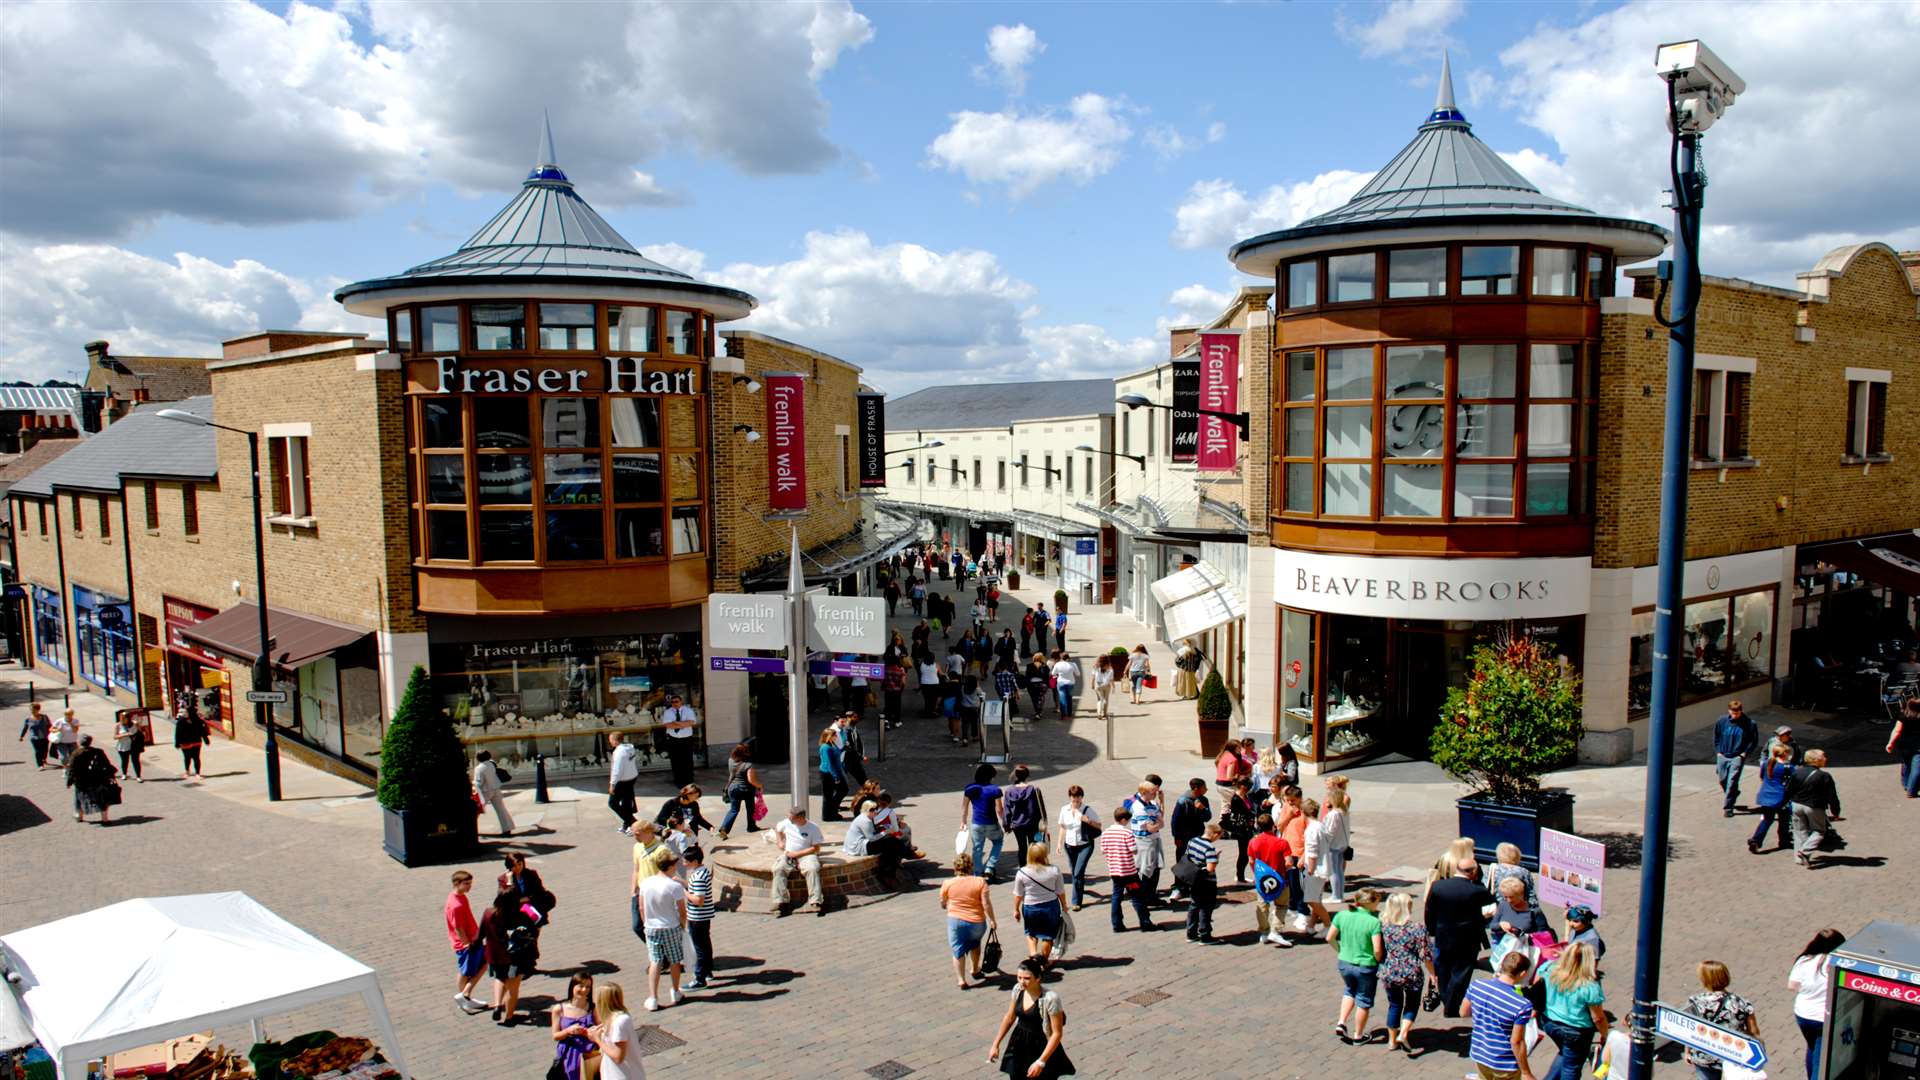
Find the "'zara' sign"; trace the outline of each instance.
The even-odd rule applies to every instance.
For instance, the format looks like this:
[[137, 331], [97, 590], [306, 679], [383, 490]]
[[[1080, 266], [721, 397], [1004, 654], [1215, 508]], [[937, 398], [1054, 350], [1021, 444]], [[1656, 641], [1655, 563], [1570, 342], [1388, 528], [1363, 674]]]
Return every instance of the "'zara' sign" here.
[[[464, 366], [459, 356], [434, 357], [436, 376], [434, 393], [521, 393], [578, 394], [587, 390], [586, 384], [594, 373], [588, 369], [508, 365], [477, 367]], [[641, 357], [606, 357], [605, 392], [691, 395], [699, 392], [698, 372], [690, 369], [648, 369]]]

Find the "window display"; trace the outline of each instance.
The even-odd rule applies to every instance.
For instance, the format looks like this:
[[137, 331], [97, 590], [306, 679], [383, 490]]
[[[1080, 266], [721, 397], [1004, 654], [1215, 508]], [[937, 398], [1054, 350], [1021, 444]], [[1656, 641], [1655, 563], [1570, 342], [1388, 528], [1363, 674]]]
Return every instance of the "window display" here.
[[1311, 613], [1282, 608], [1280, 613], [1282, 628], [1281, 664], [1281, 735], [1302, 758], [1313, 759], [1315, 751], [1313, 741], [1314, 718], [1312, 705], [1315, 682], [1315, 642], [1313, 633], [1315, 616]]
[[1389, 624], [1385, 619], [1350, 616], [1326, 616], [1327, 638], [1323, 723], [1326, 730], [1322, 759], [1345, 757], [1369, 751], [1379, 739], [1374, 720], [1381, 715], [1383, 674], [1387, 669], [1387, 636]]
[[603, 770], [609, 750], [605, 735], [616, 730], [628, 733], [639, 750], [642, 769], [667, 767], [657, 719], [675, 693], [700, 713], [704, 733], [700, 641], [697, 633], [660, 633], [610, 636], [431, 645], [434, 693], [470, 749], [488, 748], [509, 771], [523, 763], [531, 775], [533, 754], [546, 754], [549, 774]]
[[[1770, 681], [1772, 676], [1775, 590], [1766, 589], [1686, 603], [1680, 654], [1684, 662], [1680, 677], [1678, 704], [1683, 706]], [[1628, 708], [1630, 715], [1644, 715], [1652, 703], [1654, 613], [1650, 609], [1634, 612], [1629, 653]]]

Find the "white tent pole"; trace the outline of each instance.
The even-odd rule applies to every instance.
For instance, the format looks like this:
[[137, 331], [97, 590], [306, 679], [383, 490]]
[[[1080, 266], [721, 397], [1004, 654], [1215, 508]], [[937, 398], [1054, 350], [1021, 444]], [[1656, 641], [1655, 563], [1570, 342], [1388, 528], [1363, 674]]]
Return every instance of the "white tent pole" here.
[[383, 1040], [382, 1048], [390, 1061], [405, 1080], [411, 1075], [405, 1064], [396, 1031], [384, 1002], [384, 998], [376, 976], [369, 975], [362, 996], [371, 1017], [378, 1026]]
[[258, 1018], [249, 1021], [253, 1043], [257, 1044], [265, 1041], [263, 1026]]

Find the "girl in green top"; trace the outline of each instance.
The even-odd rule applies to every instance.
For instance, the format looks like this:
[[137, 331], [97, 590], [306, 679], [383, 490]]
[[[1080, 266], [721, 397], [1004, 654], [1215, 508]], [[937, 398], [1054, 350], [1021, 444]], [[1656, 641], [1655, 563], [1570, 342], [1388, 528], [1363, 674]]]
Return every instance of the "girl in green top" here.
[[1603, 1005], [1604, 995], [1595, 972], [1595, 957], [1590, 947], [1582, 942], [1573, 942], [1555, 959], [1540, 968], [1540, 977], [1545, 989], [1545, 1032], [1559, 1048], [1558, 1055], [1541, 1080], [1578, 1080], [1596, 1036], [1603, 1042], [1610, 1028]]
[[1334, 915], [1327, 942], [1337, 948], [1338, 966], [1344, 989], [1334, 1033], [1345, 1043], [1364, 1043], [1370, 1040], [1367, 1023], [1377, 987], [1379, 965], [1384, 955], [1382, 925], [1375, 911], [1384, 895], [1379, 889], [1360, 889], [1353, 906]]

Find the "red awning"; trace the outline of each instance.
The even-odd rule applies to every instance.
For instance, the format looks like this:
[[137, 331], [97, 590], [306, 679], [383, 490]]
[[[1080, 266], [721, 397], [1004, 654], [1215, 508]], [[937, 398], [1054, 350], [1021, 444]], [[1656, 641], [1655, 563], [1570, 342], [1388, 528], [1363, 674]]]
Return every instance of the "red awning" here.
[[1909, 596], [1920, 596], [1920, 536], [1911, 531], [1854, 541], [1804, 548], [1803, 553]]
[[[294, 668], [366, 637], [372, 631], [276, 609], [268, 608], [268, 635], [273, 640], [272, 659], [275, 667]], [[213, 649], [253, 662], [258, 656], [258, 609], [254, 604], [242, 602], [212, 617], [190, 626], [174, 627], [182, 636], [203, 643]]]

